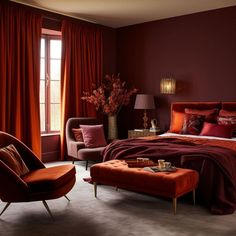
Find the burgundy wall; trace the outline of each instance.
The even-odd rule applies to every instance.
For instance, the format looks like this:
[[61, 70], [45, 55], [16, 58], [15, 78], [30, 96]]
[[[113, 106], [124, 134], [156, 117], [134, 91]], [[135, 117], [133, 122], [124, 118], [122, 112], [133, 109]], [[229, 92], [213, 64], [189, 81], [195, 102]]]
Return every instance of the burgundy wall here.
[[[139, 93], [149, 93], [155, 95], [157, 99], [157, 110], [148, 112], [152, 118], [158, 118], [160, 125], [162, 129], [167, 129], [169, 125], [169, 109], [172, 101], [236, 101], [236, 7], [231, 7], [222, 9], [178, 17], [135, 25], [118, 29], [117, 36], [118, 48], [117, 57], [118, 70], [121, 74], [121, 77], [139, 88]], [[125, 135], [128, 128], [140, 128], [142, 123], [141, 117], [143, 113], [133, 110], [133, 103], [128, 109], [124, 109], [119, 118], [123, 123], [122, 134]], [[160, 79], [167, 73], [173, 74], [177, 81], [177, 93], [174, 95], [161, 95], [159, 87]]]

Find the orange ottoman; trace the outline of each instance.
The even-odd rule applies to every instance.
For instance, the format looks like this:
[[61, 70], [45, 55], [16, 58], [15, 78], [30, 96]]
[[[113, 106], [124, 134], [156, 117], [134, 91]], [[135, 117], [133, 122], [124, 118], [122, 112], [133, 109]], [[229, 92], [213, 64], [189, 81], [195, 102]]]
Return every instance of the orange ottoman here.
[[195, 190], [198, 184], [199, 176], [197, 172], [193, 170], [187, 169], [177, 168], [176, 172], [157, 172], [155, 173], [147, 171], [142, 168], [129, 168], [126, 162], [122, 160], [113, 160], [101, 163], [93, 165], [90, 169], [90, 174], [94, 184], [95, 198], [97, 195], [97, 183], [109, 185], [124, 189], [156, 195], [158, 196], [169, 197], [173, 199], [173, 207], [174, 213], [176, 213], [177, 203], [177, 198], [182, 195], [191, 191], [193, 192], [193, 200], [195, 205]]

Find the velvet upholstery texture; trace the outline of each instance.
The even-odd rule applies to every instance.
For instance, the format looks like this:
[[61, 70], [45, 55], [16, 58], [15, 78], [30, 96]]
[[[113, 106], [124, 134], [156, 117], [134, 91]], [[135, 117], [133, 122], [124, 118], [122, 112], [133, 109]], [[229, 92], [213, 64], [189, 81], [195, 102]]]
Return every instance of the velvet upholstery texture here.
[[182, 195], [193, 190], [197, 187], [199, 178], [198, 173], [194, 170], [178, 168], [176, 172], [166, 174], [166, 172], [162, 172], [154, 173], [147, 171], [141, 168], [129, 168], [126, 162], [121, 160], [113, 160], [93, 165], [90, 169], [91, 178], [93, 182], [115, 186], [126, 189], [161, 196], [174, 198]]
[[40, 161], [30, 149], [20, 141], [14, 137], [4, 132], [0, 132], [0, 148], [9, 145], [13, 143], [23, 160], [29, 170], [29, 172], [22, 176], [20, 176], [16, 173], [7, 165], [2, 161], [0, 159], [0, 199], [4, 202], [23, 202], [45, 200], [58, 198], [63, 196], [69, 192], [74, 185], [75, 181], [75, 169], [74, 165], [66, 165], [49, 168], [45, 168], [44, 164]]

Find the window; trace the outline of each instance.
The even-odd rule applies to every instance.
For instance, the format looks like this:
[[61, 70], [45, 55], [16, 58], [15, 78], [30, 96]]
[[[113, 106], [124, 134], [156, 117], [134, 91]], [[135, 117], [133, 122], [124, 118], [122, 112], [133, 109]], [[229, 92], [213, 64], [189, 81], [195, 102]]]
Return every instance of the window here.
[[47, 133], [58, 132], [60, 129], [60, 82], [61, 60], [61, 41], [60, 37], [56, 36], [48, 35], [43, 35], [41, 39], [41, 49], [40, 72], [40, 107], [41, 133]]

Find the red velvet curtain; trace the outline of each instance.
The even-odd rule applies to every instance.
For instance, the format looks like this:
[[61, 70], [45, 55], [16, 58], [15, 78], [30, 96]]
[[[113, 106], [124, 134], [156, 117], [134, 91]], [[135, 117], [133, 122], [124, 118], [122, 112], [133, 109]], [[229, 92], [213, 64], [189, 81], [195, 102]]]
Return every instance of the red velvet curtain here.
[[41, 27], [41, 16], [34, 13], [31, 13], [17, 5], [0, 4], [0, 102], [0, 130], [7, 132], [15, 136], [26, 144], [34, 153], [40, 157], [41, 150], [40, 131], [39, 91], [40, 61], [40, 49]]
[[98, 85], [102, 78], [102, 31], [99, 26], [95, 25], [86, 24], [63, 21], [62, 24], [62, 47], [61, 92], [61, 132], [61, 159], [65, 159], [65, 124], [69, 117], [96, 116], [96, 112], [94, 106], [88, 104], [84, 101], [81, 100], [84, 91], [91, 91], [91, 85], [94, 84]]

